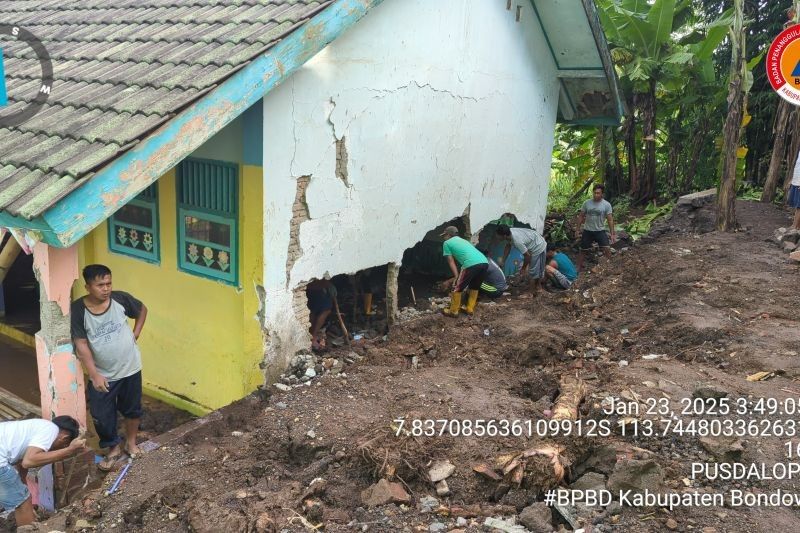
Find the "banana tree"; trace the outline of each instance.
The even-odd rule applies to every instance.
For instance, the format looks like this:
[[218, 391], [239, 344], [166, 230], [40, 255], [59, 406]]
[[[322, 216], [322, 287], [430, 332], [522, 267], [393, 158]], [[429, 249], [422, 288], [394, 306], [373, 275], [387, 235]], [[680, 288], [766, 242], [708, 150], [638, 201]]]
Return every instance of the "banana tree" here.
[[[635, 200], [646, 201], [656, 196], [656, 128], [658, 112], [657, 90], [671, 81], [678, 84], [690, 78], [687, 72], [696, 68], [699, 63], [707, 62], [714, 50], [725, 37], [725, 31], [708, 31], [701, 42], [683, 42], [675, 36], [687, 36], [697, 29], [691, 0], [656, 0], [651, 3], [645, 0], [598, 0], [600, 16], [612, 49], [612, 55], [621, 73], [624, 87], [629, 88], [630, 99], [641, 123], [642, 159], [637, 172], [630, 171], [630, 194]], [[631, 115], [625, 125], [625, 130], [628, 165], [636, 165], [635, 117]], [[713, 66], [704, 67], [702, 71], [714, 78]]]

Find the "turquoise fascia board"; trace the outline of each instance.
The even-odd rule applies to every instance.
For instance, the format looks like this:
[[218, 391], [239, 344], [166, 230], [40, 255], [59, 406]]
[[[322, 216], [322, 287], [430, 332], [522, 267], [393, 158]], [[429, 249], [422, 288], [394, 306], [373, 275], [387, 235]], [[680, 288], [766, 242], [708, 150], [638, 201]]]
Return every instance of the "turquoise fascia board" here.
[[72, 245], [106, 219], [123, 205], [209, 139], [217, 132], [261, 99], [326, 46], [359, 20], [372, 8], [380, 4], [383, 0], [335, 0], [332, 4], [218, 87], [129, 151], [109, 164], [83, 185], [68, 195], [41, 216], [54, 233], [47, 237], [46, 243], [61, 247]]

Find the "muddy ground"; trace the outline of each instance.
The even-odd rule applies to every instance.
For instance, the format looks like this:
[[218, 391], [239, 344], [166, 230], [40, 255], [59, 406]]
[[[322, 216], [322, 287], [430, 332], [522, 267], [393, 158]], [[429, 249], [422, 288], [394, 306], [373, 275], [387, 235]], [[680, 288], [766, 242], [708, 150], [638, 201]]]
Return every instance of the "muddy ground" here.
[[[107, 497], [98, 492], [55, 517], [45, 529], [71, 530], [88, 524], [100, 531], [309, 531], [321, 523], [325, 531], [479, 531], [487, 518], [513, 519], [527, 506], [542, 499], [541, 491], [558, 484], [550, 458], [530, 457], [517, 487], [476, 474], [472, 468], [483, 463], [493, 466], [497, 456], [547, 445], [558, 446], [566, 472], [563, 487], [588, 473], [581, 483], [634, 484], [671, 492], [794, 491], [797, 481], [715, 481], [691, 476], [690, 463], [722, 461], [711, 452], [731, 454], [746, 464], [787, 462], [783, 436], [746, 436], [737, 442], [716, 441], [703, 445], [696, 434], [658, 434], [653, 438], [621, 436], [618, 421], [627, 417], [602, 413], [609, 396], [640, 403], [641, 413], [625, 421], [661, 418], [643, 413], [649, 398], [663, 398], [685, 423], [692, 419], [798, 420], [799, 416], [761, 414], [681, 416], [682, 398], [726, 396], [731, 405], [762, 397], [800, 399], [800, 374], [797, 283], [799, 271], [769, 238], [776, 227], [788, 225], [785, 211], [756, 203], [739, 203], [738, 214], [743, 231], [726, 235], [708, 231], [714, 214], [708, 206], [660, 225], [657, 236], [625, 251], [581, 277], [573, 291], [540, 294], [535, 300], [519, 295], [479, 305], [476, 315], [452, 320], [434, 313], [394, 327], [386, 341], [374, 340], [328, 354], [346, 362], [341, 375], [327, 373], [286, 392], [273, 388], [223, 409], [220, 417], [136, 460], [119, 493]], [[630, 507], [615, 505], [590, 509], [583, 506], [564, 512], [588, 531], [798, 531], [800, 518], [796, 507]], [[443, 436], [429, 437], [398, 436], [396, 420], [449, 419], [539, 420], [550, 416], [562, 376], [581, 376], [589, 390], [581, 409], [582, 420], [606, 421], [613, 436], [575, 438]], [[383, 477], [397, 483], [410, 497], [409, 503], [367, 507], [361, 493]], [[448, 460], [456, 469], [446, 480], [451, 494], [439, 497], [427, 474], [434, 460]], [[554, 508], [541, 530], [574, 529]], [[779, 369], [784, 373], [765, 381], [749, 382], [746, 375]], [[633, 464], [648, 472], [643, 476], [631, 471]]]

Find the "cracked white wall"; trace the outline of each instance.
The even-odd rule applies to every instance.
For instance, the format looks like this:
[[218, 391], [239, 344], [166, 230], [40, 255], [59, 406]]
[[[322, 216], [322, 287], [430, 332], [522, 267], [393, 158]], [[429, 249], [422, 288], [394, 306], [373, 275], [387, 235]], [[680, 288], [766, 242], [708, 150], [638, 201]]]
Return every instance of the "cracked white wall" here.
[[[267, 363], [281, 366], [285, 358], [308, 343], [307, 324], [301, 324], [292, 311], [292, 289], [309, 280], [401, 260], [403, 251], [422, 239], [426, 232], [470, 209], [470, 225], [475, 231], [507, 210], [541, 230], [544, 218], [559, 86], [549, 48], [529, 5], [524, 5], [520, 22], [501, 0], [386, 0], [264, 99], [265, 247], [266, 328], [269, 333]], [[287, 251], [290, 246], [290, 224], [298, 177], [311, 176], [305, 196], [309, 217], [299, 225], [299, 252], [286, 275]], [[337, 172], [337, 140], [346, 166]]]

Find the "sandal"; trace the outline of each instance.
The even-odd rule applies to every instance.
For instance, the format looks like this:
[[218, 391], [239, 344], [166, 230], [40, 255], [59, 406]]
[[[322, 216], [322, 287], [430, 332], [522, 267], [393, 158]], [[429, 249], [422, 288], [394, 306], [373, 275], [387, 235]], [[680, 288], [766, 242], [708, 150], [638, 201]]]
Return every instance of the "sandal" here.
[[98, 469], [104, 472], [109, 472], [113, 470], [115, 465], [119, 460], [123, 458], [123, 452], [119, 452], [119, 453], [112, 455], [107, 456], [101, 461], [97, 465]]

